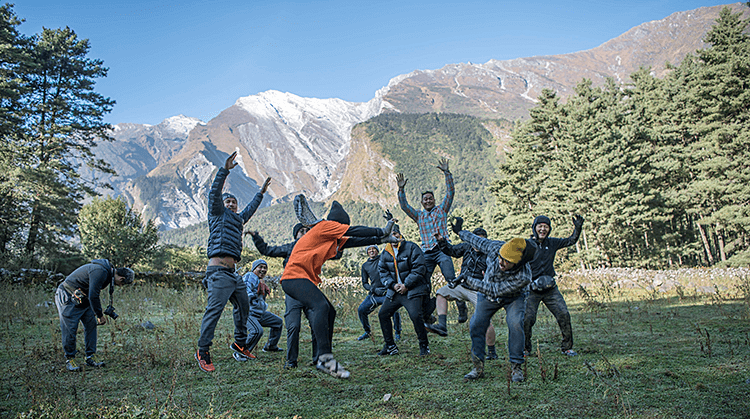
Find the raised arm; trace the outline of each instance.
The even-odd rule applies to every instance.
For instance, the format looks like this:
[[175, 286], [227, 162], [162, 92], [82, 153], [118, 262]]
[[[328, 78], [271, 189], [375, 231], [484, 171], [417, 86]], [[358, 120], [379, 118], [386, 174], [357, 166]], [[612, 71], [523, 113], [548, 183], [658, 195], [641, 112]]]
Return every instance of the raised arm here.
[[399, 204], [402, 210], [412, 219], [416, 222], [418, 222], [418, 212], [412, 207], [408, 204], [404, 188], [407, 180], [401, 172], [396, 175], [396, 179], [398, 187], [398, 196]]
[[451, 172], [450, 173], [449, 168], [448, 159], [441, 159], [437, 167], [443, 172], [445, 176], [446, 188], [446, 194], [441, 204], [441, 207], [446, 214], [448, 214], [452, 205], [453, 200], [455, 195], [455, 189], [453, 180]]

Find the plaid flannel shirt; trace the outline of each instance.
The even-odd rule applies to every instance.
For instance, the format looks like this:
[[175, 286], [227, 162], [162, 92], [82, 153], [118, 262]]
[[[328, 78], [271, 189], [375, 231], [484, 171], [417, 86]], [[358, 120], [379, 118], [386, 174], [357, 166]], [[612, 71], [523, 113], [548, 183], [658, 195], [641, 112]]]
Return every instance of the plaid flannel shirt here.
[[502, 271], [499, 262], [499, 250], [505, 242], [487, 239], [476, 235], [463, 229], [458, 235], [461, 239], [487, 255], [487, 265], [483, 279], [472, 277], [466, 278], [465, 282], [468, 287], [484, 294], [487, 299], [491, 301], [495, 301], [500, 298], [512, 297], [521, 294], [530, 282], [532, 276], [530, 267], [528, 263], [524, 263], [522, 267], [508, 271]]
[[436, 206], [430, 211], [423, 209], [418, 211], [409, 205], [407, 201], [405, 191], [399, 188], [398, 195], [399, 203], [402, 210], [412, 219], [418, 224], [421, 241], [421, 247], [424, 252], [434, 249], [438, 244], [434, 234], [439, 232], [441, 236], [449, 240], [449, 233], [447, 227], [447, 215], [450, 210], [455, 193], [454, 183], [451, 172], [445, 172], [446, 190], [446, 194], [441, 204]]

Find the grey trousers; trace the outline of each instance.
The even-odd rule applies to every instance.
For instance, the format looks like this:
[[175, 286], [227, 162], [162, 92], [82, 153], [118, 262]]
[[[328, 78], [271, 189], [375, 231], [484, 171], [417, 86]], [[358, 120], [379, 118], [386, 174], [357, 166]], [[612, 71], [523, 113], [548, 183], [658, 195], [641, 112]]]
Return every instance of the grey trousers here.
[[231, 269], [218, 266], [208, 266], [205, 281], [208, 291], [207, 306], [202, 320], [198, 345], [199, 350], [208, 351], [212, 343], [216, 326], [228, 301], [233, 304], [233, 318], [235, 327], [234, 338], [237, 343], [244, 344], [247, 339], [247, 321], [249, 314], [249, 300], [245, 284], [241, 277]]
[[525, 310], [524, 328], [525, 338], [525, 351], [532, 352], [532, 330], [537, 318], [537, 314], [540, 302], [543, 302], [556, 319], [562, 335], [561, 351], [565, 351], [571, 349], [573, 345], [573, 339], [571, 319], [566, 303], [561, 293], [556, 285], [550, 289], [541, 292], [530, 290], [526, 301]]
[[252, 352], [259, 342], [263, 334], [263, 327], [270, 327], [270, 332], [266, 347], [267, 348], [276, 348], [280, 339], [283, 326], [283, 320], [278, 316], [265, 310], [259, 317], [251, 315], [248, 317], [247, 326], [248, 336], [245, 348]]
[[55, 303], [59, 314], [62, 339], [62, 344], [66, 358], [74, 358], [77, 352], [76, 345], [76, 335], [79, 322], [83, 323], [84, 329], [85, 352], [87, 357], [96, 353], [97, 341], [97, 327], [96, 316], [93, 310], [88, 303], [81, 307], [76, 306], [68, 292], [60, 285], [55, 292]]

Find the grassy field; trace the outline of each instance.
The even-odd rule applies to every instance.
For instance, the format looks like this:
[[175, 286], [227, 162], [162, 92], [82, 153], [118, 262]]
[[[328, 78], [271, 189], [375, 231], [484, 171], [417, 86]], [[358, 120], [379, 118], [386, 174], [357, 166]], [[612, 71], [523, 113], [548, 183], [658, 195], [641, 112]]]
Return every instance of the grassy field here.
[[[196, 285], [181, 291], [144, 284], [117, 289], [114, 304], [121, 318], [99, 328], [99, 355], [109, 363], [104, 369], [66, 372], [52, 290], [0, 284], [0, 417], [106, 417], [319, 418], [476, 418], [480, 417], [579, 418], [723, 418], [750, 417], [750, 270], [693, 270], [673, 271], [611, 270], [572, 272], [558, 281], [571, 311], [577, 357], [568, 357], [559, 353], [560, 334], [555, 319], [542, 307], [534, 331], [535, 353], [525, 362], [526, 382], [510, 383], [503, 310], [492, 320], [497, 329], [499, 360], [486, 362], [486, 378], [465, 383], [462, 376], [471, 369], [469, 324], [457, 324], [454, 304], [449, 305], [449, 337], [430, 336], [431, 355], [421, 358], [412, 325], [405, 323], [400, 355], [388, 357], [375, 356], [383, 344], [375, 312], [370, 317], [376, 337], [371, 341], [356, 341], [362, 331], [355, 310], [364, 295], [356, 279], [327, 281], [325, 291], [338, 310], [334, 339], [336, 356], [352, 373], [350, 380], [339, 380], [316, 371], [308, 362], [310, 358], [309, 328], [302, 333], [300, 368], [284, 371], [284, 355], [256, 352], [258, 359], [244, 363], [235, 362], [228, 347], [232, 338], [231, 304], [220, 321], [211, 355], [217, 370], [213, 375], [200, 371], [194, 358], [206, 293]], [[273, 312], [283, 315], [283, 296], [279, 288], [269, 301]], [[157, 326], [151, 331], [140, 326], [147, 320]], [[83, 349], [83, 337], [79, 329], [78, 346]]]

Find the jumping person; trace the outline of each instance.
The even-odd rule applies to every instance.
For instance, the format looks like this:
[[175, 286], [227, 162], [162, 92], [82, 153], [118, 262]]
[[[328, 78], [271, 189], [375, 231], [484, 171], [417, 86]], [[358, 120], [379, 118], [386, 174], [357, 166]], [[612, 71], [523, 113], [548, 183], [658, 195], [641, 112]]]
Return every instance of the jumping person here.
[[579, 214], [573, 217], [574, 230], [571, 236], [567, 238], [548, 237], [551, 231], [551, 222], [548, 217], [541, 215], [535, 218], [532, 224], [532, 238], [536, 243], [538, 248], [536, 257], [530, 264], [532, 272], [532, 280], [529, 293], [526, 301], [524, 325], [525, 341], [525, 353], [529, 355], [532, 351], [531, 335], [533, 327], [536, 321], [539, 304], [543, 302], [556, 319], [562, 335], [561, 352], [572, 357], [578, 354], [573, 349], [573, 338], [570, 314], [565, 301], [557, 286], [555, 278], [554, 261], [557, 250], [574, 245], [578, 240], [581, 233], [584, 220]]
[[284, 292], [304, 305], [310, 314], [310, 322], [317, 340], [318, 354], [317, 369], [339, 378], [348, 378], [351, 374], [334, 359], [332, 351], [332, 336], [336, 312], [334, 307], [318, 287], [321, 282], [320, 274], [324, 262], [335, 257], [346, 248], [364, 246], [386, 242], [397, 242], [396, 238], [390, 234], [395, 220], [388, 222], [385, 229], [350, 225], [350, 217], [338, 202], [334, 201], [326, 220], [317, 219], [309, 208], [304, 195], [297, 195], [294, 201], [295, 213], [302, 224], [312, 228], [296, 244], [282, 275], [281, 282]]
[[209, 260], [204, 283], [208, 290], [207, 306], [202, 320], [197, 350], [195, 357], [201, 369], [207, 372], [213, 372], [215, 368], [211, 360], [209, 351], [214, 335], [216, 326], [228, 301], [232, 301], [235, 330], [233, 343], [229, 346], [234, 352], [238, 352], [247, 357], [252, 354], [245, 347], [247, 336], [247, 322], [249, 311], [249, 302], [245, 284], [236, 271], [236, 265], [241, 259], [243, 225], [247, 222], [259, 207], [271, 181], [270, 176], [266, 179], [261, 189], [243, 211], [238, 213], [238, 204], [235, 196], [229, 193], [222, 194], [223, 187], [230, 170], [238, 165], [234, 160], [237, 154], [236, 150], [227, 159], [224, 166], [218, 170], [208, 195], [208, 215], [209, 235], [207, 252]]
[[[446, 194], [440, 205], [436, 205], [434, 191], [426, 191], [422, 193], [421, 198], [422, 210], [417, 210], [408, 204], [404, 188], [408, 180], [404, 177], [403, 173], [397, 173], [396, 178], [398, 189], [398, 198], [401, 209], [418, 225], [426, 266], [426, 277], [429, 283], [436, 266], [439, 266], [446, 281], [451, 283], [455, 278], [455, 270], [451, 258], [439, 250], [435, 234], [439, 234], [443, 237], [448, 237], [447, 216], [450, 210], [455, 193], [453, 178], [449, 168], [448, 159], [440, 159], [437, 168], [445, 174]], [[430, 318], [435, 307], [434, 299], [426, 298], [424, 302], [423, 313], [428, 323], [434, 322]], [[457, 300], [456, 303], [459, 314], [459, 324], [468, 320], [466, 303]]]

